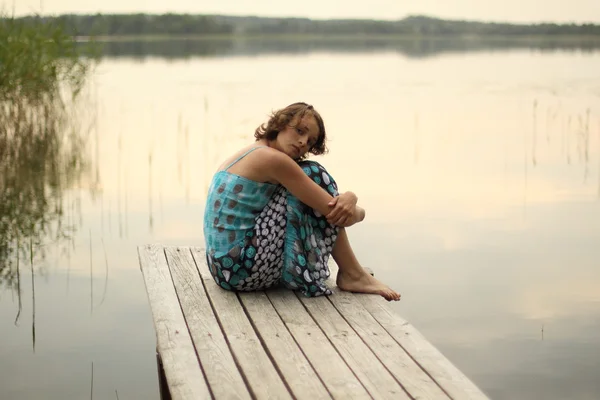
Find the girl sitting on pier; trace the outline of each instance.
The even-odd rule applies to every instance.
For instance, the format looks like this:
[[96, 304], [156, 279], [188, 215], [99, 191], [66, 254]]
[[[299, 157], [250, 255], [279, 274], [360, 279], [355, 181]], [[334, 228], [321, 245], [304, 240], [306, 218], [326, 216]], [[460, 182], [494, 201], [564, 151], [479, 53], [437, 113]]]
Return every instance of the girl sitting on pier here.
[[204, 218], [204, 230], [208, 266], [216, 282], [224, 289], [236, 291], [264, 290], [277, 285], [300, 291], [308, 297], [332, 294], [325, 282], [329, 278], [328, 259], [331, 254], [339, 267], [336, 282], [339, 288], [346, 291], [379, 294], [389, 301], [400, 299], [400, 294], [391, 289], [366, 272], [356, 258], [349, 242], [345, 229], [365, 219], [365, 211], [357, 205], [357, 196], [351, 192], [339, 193], [335, 181], [318, 162], [304, 160], [308, 153], [318, 155], [326, 153], [326, 133], [322, 117], [312, 106], [305, 103], [295, 103], [273, 113], [269, 121], [256, 129], [254, 143], [239, 150], [222, 164], [213, 178], [207, 200]]

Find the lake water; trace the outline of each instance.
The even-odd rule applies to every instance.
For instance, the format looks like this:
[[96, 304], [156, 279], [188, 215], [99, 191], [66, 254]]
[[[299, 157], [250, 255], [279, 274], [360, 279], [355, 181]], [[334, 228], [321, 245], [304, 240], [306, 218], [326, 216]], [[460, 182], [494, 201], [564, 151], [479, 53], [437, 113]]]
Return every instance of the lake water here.
[[[600, 65], [600, 50], [592, 46], [466, 45], [347, 43], [176, 42], [160, 43], [112, 43], [93, 75], [79, 115], [81, 132], [86, 138], [86, 167], [57, 198], [63, 212], [52, 223], [75, 227], [72, 238], [47, 238], [33, 249], [34, 258], [19, 259], [18, 281], [0, 283], [0, 399], [85, 399], [116, 399], [158, 399], [154, 329], [135, 247], [148, 243], [201, 246], [204, 203], [212, 173], [223, 158], [252, 139], [254, 129], [265, 120], [270, 111], [296, 101], [310, 102], [324, 115], [331, 153], [319, 158], [337, 180], [341, 190], [356, 192], [368, 218], [348, 231], [360, 261], [404, 296], [391, 307], [413, 324], [484, 391], [494, 399], [600, 399]], [[52, 174], [41, 181], [51, 186]]]

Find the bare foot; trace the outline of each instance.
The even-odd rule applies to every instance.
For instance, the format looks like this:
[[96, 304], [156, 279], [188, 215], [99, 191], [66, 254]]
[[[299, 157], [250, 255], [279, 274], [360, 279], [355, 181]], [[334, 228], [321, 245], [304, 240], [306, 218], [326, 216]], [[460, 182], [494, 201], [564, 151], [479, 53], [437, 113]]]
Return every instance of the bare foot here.
[[341, 290], [353, 292], [373, 294], [379, 294], [387, 300], [390, 301], [394, 300], [399, 302], [401, 295], [384, 284], [366, 272], [356, 279], [352, 277], [339, 271], [337, 275], [336, 282], [337, 285]]

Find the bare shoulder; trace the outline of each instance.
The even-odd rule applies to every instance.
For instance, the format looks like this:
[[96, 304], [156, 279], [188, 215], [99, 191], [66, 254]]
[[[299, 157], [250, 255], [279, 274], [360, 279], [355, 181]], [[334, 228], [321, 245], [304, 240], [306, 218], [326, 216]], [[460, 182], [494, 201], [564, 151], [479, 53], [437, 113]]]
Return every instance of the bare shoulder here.
[[264, 147], [248, 146], [235, 154], [220, 167], [220, 170], [225, 168], [228, 172], [259, 182], [279, 183], [274, 177], [277, 171], [284, 170], [293, 170], [296, 165], [294, 161], [287, 155], [275, 149]]
[[[234, 163], [237, 165], [235, 166], [243, 165], [248, 163], [252, 165], [256, 164], [260, 164], [261, 159], [265, 157], [269, 157], [273, 152], [278, 153], [276, 150], [266, 147], [256, 147], [252, 145], [249, 145], [238, 150], [225, 159], [218, 168], [219, 171]], [[242, 157], [250, 152], [255, 153], [250, 155], [247, 157]], [[234, 165], [233, 169], [237, 169]]]
[[295, 160], [294, 160], [286, 154], [278, 150], [270, 148], [262, 148], [255, 151], [256, 155], [254, 159], [254, 164], [259, 171], [261, 176], [266, 180], [272, 183], [278, 183], [283, 184], [286, 178], [298, 179], [300, 174], [303, 174], [302, 170]]
[[264, 147], [265, 148], [260, 148], [255, 151], [256, 155], [255, 159], [257, 164], [263, 169], [288, 168], [293, 167], [297, 165], [294, 160], [284, 153], [275, 149]]

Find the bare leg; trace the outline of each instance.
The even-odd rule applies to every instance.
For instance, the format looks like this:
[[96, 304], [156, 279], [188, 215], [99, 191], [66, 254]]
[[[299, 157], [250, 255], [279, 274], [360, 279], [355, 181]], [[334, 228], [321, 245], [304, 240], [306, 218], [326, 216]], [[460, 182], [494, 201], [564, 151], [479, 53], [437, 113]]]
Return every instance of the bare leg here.
[[379, 294], [387, 300], [400, 300], [400, 294], [396, 292], [372, 276], [361, 266], [352, 249], [345, 228], [340, 228], [335, 244], [332, 251], [332, 255], [339, 267], [339, 271], [336, 280], [338, 287], [343, 290], [353, 292]]

